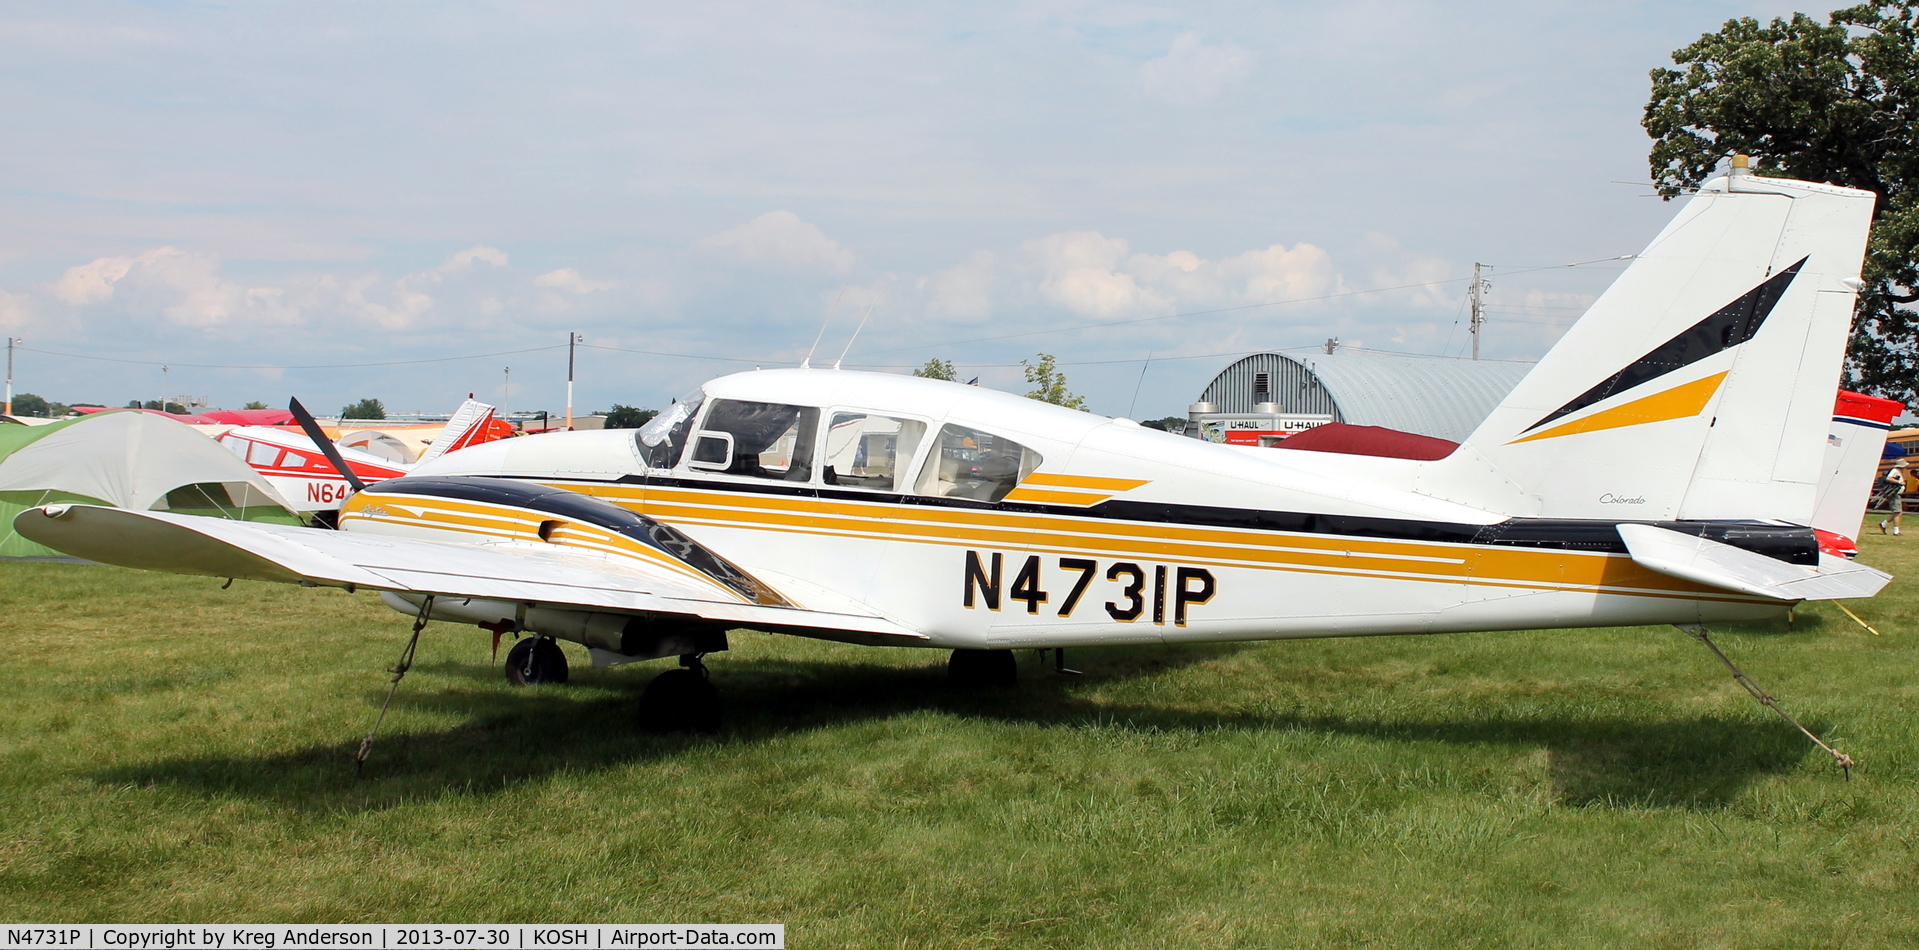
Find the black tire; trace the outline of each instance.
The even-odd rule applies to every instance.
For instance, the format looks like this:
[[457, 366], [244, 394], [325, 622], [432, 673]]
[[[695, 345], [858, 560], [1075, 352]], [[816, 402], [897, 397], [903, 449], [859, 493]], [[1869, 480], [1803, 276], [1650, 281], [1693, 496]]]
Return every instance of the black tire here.
[[953, 686], [966, 689], [1014, 687], [1017, 683], [1017, 662], [1011, 650], [971, 650], [957, 649], [952, 652], [948, 665], [948, 680]]
[[511, 685], [520, 686], [547, 684], [561, 684], [568, 681], [569, 665], [563, 650], [552, 640], [542, 637], [533, 637], [517, 641], [509, 651], [505, 666], [506, 679]]
[[682, 668], [668, 670], [655, 677], [644, 690], [639, 700], [638, 723], [642, 730], [654, 733], [678, 733], [713, 734], [719, 731], [722, 715], [720, 700], [717, 691], [699, 670]]

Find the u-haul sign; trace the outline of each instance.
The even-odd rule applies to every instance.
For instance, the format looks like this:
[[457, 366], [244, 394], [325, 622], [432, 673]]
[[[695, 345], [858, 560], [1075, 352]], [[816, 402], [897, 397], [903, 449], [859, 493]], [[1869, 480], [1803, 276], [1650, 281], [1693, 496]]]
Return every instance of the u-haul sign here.
[[1269, 446], [1289, 436], [1333, 421], [1332, 415], [1316, 414], [1247, 414], [1214, 414], [1203, 417], [1200, 424], [1201, 437], [1210, 442], [1230, 444]]

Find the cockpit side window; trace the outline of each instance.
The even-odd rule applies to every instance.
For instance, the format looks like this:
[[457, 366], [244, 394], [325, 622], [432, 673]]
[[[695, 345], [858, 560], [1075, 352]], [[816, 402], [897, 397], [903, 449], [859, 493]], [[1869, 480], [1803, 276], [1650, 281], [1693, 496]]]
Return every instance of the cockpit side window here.
[[833, 414], [825, 435], [822, 476], [825, 485], [866, 488], [887, 491], [905, 491], [908, 470], [926, 432], [926, 424], [918, 421], [867, 413], [842, 411]]
[[637, 430], [636, 443], [640, 454], [649, 468], [669, 469], [677, 465], [684, 451], [694, 419], [704, 400], [704, 390], [696, 388]]
[[917, 485], [918, 494], [940, 497], [952, 497], [997, 502], [1042, 463], [1040, 454], [1007, 438], [964, 426], [948, 424], [941, 428], [937, 443], [927, 459]]
[[810, 481], [820, 411], [816, 408], [769, 403], [715, 399], [694, 437], [695, 448], [690, 467], [742, 476], [800, 482]]

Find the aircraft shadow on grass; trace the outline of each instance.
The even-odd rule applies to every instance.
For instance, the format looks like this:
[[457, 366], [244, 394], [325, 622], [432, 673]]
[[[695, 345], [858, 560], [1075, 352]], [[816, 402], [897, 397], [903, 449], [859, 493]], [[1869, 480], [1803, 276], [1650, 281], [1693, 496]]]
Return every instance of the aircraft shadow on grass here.
[[[1308, 732], [1393, 742], [1545, 748], [1555, 799], [1576, 806], [1718, 808], [1761, 776], [1789, 771], [1805, 762], [1809, 746], [1787, 726], [1767, 721], [1703, 716], [1651, 722], [1602, 717], [1530, 716], [1465, 709], [1443, 718], [1377, 718], [1293, 713], [1242, 713], [1091, 702], [1076, 687], [1108, 683], [1229, 656], [1243, 643], [1102, 650], [1085, 678], [1060, 676], [1026, 661], [1018, 690], [961, 691], [946, 686], [942, 664], [919, 667], [763, 658], [737, 661], [719, 668], [730, 721], [718, 737], [646, 736], [632, 728], [635, 700], [649, 677], [628, 672], [588, 673], [581, 685], [515, 690], [476, 684], [496, 682], [497, 667], [458, 663], [422, 665], [395, 698], [394, 707], [466, 720], [453, 728], [384, 734], [359, 780], [351, 765], [365, 719], [342, 713], [341, 741], [276, 755], [179, 758], [100, 771], [95, 778], [109, 784], [167, 785], [269, 800], [300, 810], [375, 810], [448, 792], [488, 795], [562, 771], [588, 771], [665, 760], [710, 743], [754, 743], [821, 728], [932, 711], [979, 720], [1056, 727], [1096, 726], [1147, 731]], [[435, 686], [421, 674], [477, 682], [474, 686]], [[369, 707], [378, 707], [385, 690], [368, 690]]]

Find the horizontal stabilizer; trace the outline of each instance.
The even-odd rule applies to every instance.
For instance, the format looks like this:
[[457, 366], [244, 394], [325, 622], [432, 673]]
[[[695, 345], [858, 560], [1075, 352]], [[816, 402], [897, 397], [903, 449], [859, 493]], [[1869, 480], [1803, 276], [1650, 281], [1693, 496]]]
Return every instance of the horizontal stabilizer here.
[[812, 631], [853, 633], [879, 639], [925, 640], [925, 635], [878, 616], [750, 604], [723, 586], [634, 559], [568, 554], [543, 545], [465, 544], [263, 524], [76, 504], [43, 506], [19, 513], [13, 524], [21, 536], [68, 554], [108, 564], [164, 572], [496, 600], [635, 614], [668, 614], [807, 635]]
[[1872, 597], [1892, 579], [1887, 573], [1822, 553], [1817, 567], [1792, 564], [1709, 539], [1644, 524], [1620, 524], [1617, 530], [1634, 561], [1649, 570], [1700, 584], [1785, 601], [1851, 599]]

